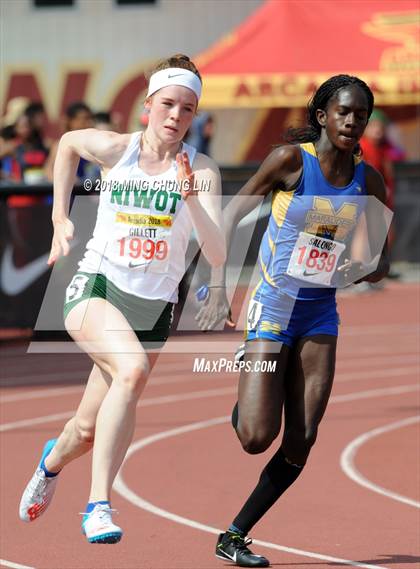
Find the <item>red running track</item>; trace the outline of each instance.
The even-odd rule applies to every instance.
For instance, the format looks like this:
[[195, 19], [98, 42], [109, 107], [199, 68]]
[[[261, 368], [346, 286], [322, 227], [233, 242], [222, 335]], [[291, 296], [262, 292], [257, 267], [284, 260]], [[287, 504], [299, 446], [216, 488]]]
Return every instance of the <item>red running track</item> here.
[[[21, 492], [32, 473], [44, 441], [57, 433], [78, 402], [89, 365], [87, 357], [76, 355], [30, 355], [21, 347], [2, 347], [3, 380], [16, 386], [2, 388], [1, 441], [1, 567], [52, 569], [204, 569], [228, 567], [213, 556], [216, 529], [226, 527], [257, 480], [260, 470], [274, 450], [256, 457], [244, 454], [227, 420], [234, 403], [237, 373], [193, 373], [193, 358], [201, 354], [166, 353], [158, 361], [140, 404], [133, 445], [117, 482], [112, 506], [120, 511], [117, 521], [126, 533], [121, 543], [113, 546], [90, 546], [81, 535], [79, 511], [83, 511], [89, 487], [89, 456], [82, 457], [61, 473], [57, 494], [47, 513], [32, 525], [20, 522], [17, 513]], [[335, 387], [314, 451], [301, 478], [255, 528], [253, 538], [265, 544], [253, 547], [271, 559], [272, 567], [331, 567], [347, 560], [360, 567], [414, 568], [420, 566], [418, 389], [419, 365], [419, 289], [417, 284], [391, 284], [385, 291], [339, 299], [342, 322]], [[240, 341], [241, 334], [214, 333], [210, 339]], [[176, 338], [170, 342], [204, 340], [200, 337]]]

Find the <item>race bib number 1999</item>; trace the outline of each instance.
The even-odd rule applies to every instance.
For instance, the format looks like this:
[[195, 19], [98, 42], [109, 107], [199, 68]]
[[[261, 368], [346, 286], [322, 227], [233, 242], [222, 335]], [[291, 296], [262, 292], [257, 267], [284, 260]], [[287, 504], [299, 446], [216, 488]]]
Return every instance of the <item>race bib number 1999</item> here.
[[172, 220], [172, 216], [166, 215], [132, 214], [118, 212], [116, 220], [119, 225], [119, 233], [122, 237], [117, 240], [117, 248], [115, 252], [118, 260], [131, 269], [140, 269], [158, 273], [166, 273], [168, 269], [171, 243]]
[[338, 261], [345, 248], [345, 244], [304, 232], [300, 232], [289, 262], [287, 270], [287, 274], [295, 278], [311, 283], [327, 286], [331, 284], [331, 280], [337, 267]]

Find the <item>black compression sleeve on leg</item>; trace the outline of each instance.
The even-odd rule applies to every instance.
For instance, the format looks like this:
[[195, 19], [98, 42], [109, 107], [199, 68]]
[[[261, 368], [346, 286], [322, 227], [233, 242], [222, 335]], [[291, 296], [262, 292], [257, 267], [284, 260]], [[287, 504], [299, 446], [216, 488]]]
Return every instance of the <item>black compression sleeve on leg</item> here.
[[259, 482], [239, 513], [233, 521], [233, 525], [242, 531], [246, 535], [252, 528], [265, 514], [278, 499], [297, 478], [303, 470], [303, 466], [299, 466], [289, 463], [286, 459], [281, 449], [279, 449], [262, 471]]

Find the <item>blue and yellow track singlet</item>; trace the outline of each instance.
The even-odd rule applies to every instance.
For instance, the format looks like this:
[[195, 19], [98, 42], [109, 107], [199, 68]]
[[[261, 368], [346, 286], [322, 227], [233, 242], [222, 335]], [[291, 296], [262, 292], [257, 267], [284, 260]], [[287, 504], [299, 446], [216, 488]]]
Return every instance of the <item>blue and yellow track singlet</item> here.
[[303, 164], [302, 174], [296, 189], [289, 191], [278, 190], [273, 193], [271, 214], [261, 245], [259, 255], [260, 280], [251, 297], [247, 317], [246, 340], [263, 339], [279, 342], [292, 347], [298, 339], [310, 336], [325, 335], [337, 336], [339, 321], [336, 306], [335, 293], [337, 282], [336, 272], [346, 256], [351, 258], [350, 252], [346, 252], [346, 247], [350, 242], [359, 218], [366, 206], [365, 163], [355, 157], [353, 179], [346, 187], [338, 188], [333, 186], [324, 178], [313, 143], [300, 144]]
[[[258, 261], [261, 273], [261, 280], [252, 296], [257, 300], [259, 295], [264, 294], [262, 289], [271, 289], [271, 297], [276, 289], [294, 298], [305, 300], [311, 300], [331, 298], [335, 296], [334, 275], [330, 277], [331, 281], [329, 285], [315, 285], [290, 275], [295, 273], [290, 270], [292, 253], [295, 265], [304, 253], [304, 246], [297, 249], [298, 245], [315, 242], [326, 248], [326, 252], [321, 252], [321, 259], [309, 259], [302, 275], [316, 274], [316, 269], [332, 262], [330, 268], [335, 270], [342, 262], [344, 255], [339, 263], [339, 252], [344, 249], [356, 226], [358, 219], [366, 204], [365, 164], [362, 160], [355, 157], [354, 174], [352, 181], [345, 187], [338, 188], [330, 184], [323, 175], [313, 142], [300, 145], [303, 163], [302, 174], [297, 188], [290, 191], [274, 190], [270, 218], [261, 244]], [[329, 255], [328, 247], [336, 248], [337, 255]]]

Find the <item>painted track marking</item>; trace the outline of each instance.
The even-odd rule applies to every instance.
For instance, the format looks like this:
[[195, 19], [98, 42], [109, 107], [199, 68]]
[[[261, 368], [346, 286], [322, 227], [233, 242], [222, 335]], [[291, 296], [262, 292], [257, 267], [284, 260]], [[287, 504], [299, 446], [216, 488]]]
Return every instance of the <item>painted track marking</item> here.
[[[336, 372], [335, 383], [376, 378], [400, 376], [419, 372], [419, 366], [410, 366], [406, 367], [399, 367], [382, 370], [357, 371], [344, 373], [342, 372]], [[0, 395], [0, 402], [1, 404], [46, 397], [54, 397], [64, 395], [70, 393], [76, 393], [84, 391], [86, 384], [78, 386], [69, 386], [43, 389], [26, 391], [22, 393], [12, 394]], [[158, 379], [149, 381], [148, 387], [152, 387], [158, 385], [164, 385], [176, 383], [195, 382], [199, 382], [201, 379], [193, 380], [177, 379], [173, 378], [170, 380]], [[418, 361], [418, 356], [412, 355], [412, 362]], [[72, 379], [77, 379], [81, 375], [74, 375]], [[363, 358], [360, 358], [356, 363], [360, 363]], [[411, 363], [410, 360], [405, 363]]]
[[36, 569], [33, 567], [16, 563], [2, 559], [0, 559], [0, 565], [2, 565], [9, 568], [16, 569]]
[[[385, 566], [362, 564], [347, 560], [341, 559], [287, 547], [269, 542], [255, 540], [254, 543], [269, 548], [298, 555], [303, 555], [307, 557], [312, 557], [323, 560], [358, 567], [364, 567], [368, 569], [383, 569]], [[363, 398], [363, 393], [366, 398], [393, 395], [397, 393], [405, 393], [419, 389], [418, 385], [408, 385], [402, 386], [357, 392], [343, 396], [331, 396], [330, 403], [337, 403], [351, 400], [351, 396], [355, 399], [359, 399]], [[161, 512], [165, 513], [165, 516], [173, 521], [212, 533], [219, 533], [220, 530], [181, 517], [156, 507], [133, 493], [137, 500], [144, 504], [144, 509], [149, 508], [149, 511], [158, 515], [162, 515]], [[179, 401], [186, 396], [195, 398], [199, 398], [199, 393], [203, 398], [214, 396], [214, 392], [218, 392], [223, 391], [225, 395], [229, 391], [236, 391], [236, 388], [225, 388], [221, 390], [211, 390], [188, 393], [182, 396], [178, 395], [174, 396], [167, 396], [145, 399], [141, 402], [147, 406]], [[29, 426], [71, 417], [74, 413], [74, 410], [68, 412], [9, 423], [0, 425], [0, 432], [9, 431], [24, 426]], [[5, 566], [17, 569], [34, 569], [36, 568], [24, 565], [14, 564], [11, 562], [4, 561]], [[230, 417], [224, 418], [224, 422], [229, 421]], [[153, 437], [158, 437], [163, 434], [159, 433]], [[127, 453], [126, 460], [130, 455]], [[167, 401], [169, 397], [172, 401]]]
[[33, 390], [27, 391], [23, 393], [0, 395], [0, 403], [2, 404], [15, 402], [19, 401], [36, 399], [54, 397], [58, 397], [69, 394], [78, 393], [84, 391], [86, 386], [84, 385], [82, 386], [74, 386], [51, 388], [47, 389]]
[[[189, 400], [219, 396], [236, 393], [237, 387], [229, 387], [211, 390], [201, 390], [180, 395], [172, 395], [140, 399], [139, 407], [173, 403]], [[394, 387], [377, 389], [358, 392], [342, 395], [334, 395], [330, 397], [329, 404], [374, 397], [388, 396], [407, 393], [419, 390], [420, 388], [417, 384]], [[42, 416], [34, 418], [5, 423], [0, 425], [0, 432], [5, 432], [20, 428], [29, 427], [35, 425], [63, 420], [71, 418], [74, 414], [76, 410], [71, 410], [60, 413]]]
[[[219, 339], [215, 339], [210, 343], [207, 341], [197, 341], [191, 342], [190, 338], [179, 340], [181, 339], [175, 337], [172, 341], [167, 342], [161, 352], [163, 354], [181, 353], [188, 354], [201, 352], [208, 353], [224, 353], [235, 352], [237, 347], [237, 341], [228, 341]], [[407, 335], [417, 337], [420, 331], [420, 327], [416, 324], [393, 324], [375, 325], [349, 326], [341, 331], [341, 336], [345, 337], [376, 336], [382, 336], [390, 333], [399, 334], [399, 336]], [[48, 353], [52, 353], [56, 354], [65, 353], [69, 354], [76, 353], [80, 354], [84, 351], [89, 351], [90, 347], [89, 341], [76, 344], [69, 342], [41, 342], [31, 341], [27, 349], [27, 353], [33, 354]], [[102, 347], [106, 352], [106, 346]]]
[[[225, 388], [222, 388], [210, 390], [200, 390], [178, 395], [171, 395], [149, 398], [140, 399], [137, 407], [143, 407], [150, 406], [173, 403], [190, 400], [227, 395], [236, 392], [236, 387], [229, 387]], [[55, 414], [43, 416], [32, 419], [27, 419], [4, 424], [0, 425], [0, 432], [8, 431], [19, 428], [71, 418], [74, 414], [76, 410], [73, 410]]]
[[391, 369], [368, 371], [365, 372], [361, 371], [354, 371], [350, 373], [336, 373], [336, 377], [333, 381], [339, 383], [343, 382], [352, 381], [380, 378], [387, 377], [399, 377], [402, 375], [418, 374], [419, 370], [418, 366], [411, 366], [409, 367], [391, 368]]
[[414, 424], [420, 421], [420, 417], [414, 416], [368, 431], [359, 436], [346, 446], [340, 457], [340, 466], [347, 476], [354, 481], [362, 486], [367, 488], [372, 491], [410, 506], [420, 508], [420, 502], [411, 499], [394, 492], [388, 490], [370, 481], [359, 472], [355, 465], [355, 459], [357, 452], [362, 445], [373, 438], [388, 432]]
[[[113, 489], [133, 505], [156, 515], [177, 523], [212, 534], [220, 534], [223, 530], [186, 518], [160, 508], [143, 499], [132, 491], [125, 483], [121, 473], [121, 468], [114, 482]], [[161, 432], [139, 440], [132, 444], [129, 448], [126, 455], [125, 462], [136, 452], [159, 441], [191, 432], [226, 423], [231, 420], [231, 416], [223, 416], [207, 420], [189, 424], [173, 429]], [[289, 547], [269, 542], [254, 539], [252, 543], [268, 548], [297, 555], [350, 566], [371, 569], [384, 569], [384, 566], [359, 563], [354, 561], [330, 556]]]
[[366, 399], [374, 397], [389, 396], [401, 394], [418, 391], [420, 390], [420, 385], [417, 384], [398, 386], [386, 388], [380, 388], [358, 392], [351, 393], [347, 394], [338, 395], [334, 395], [330, 397], [329, 403], [337, 403], [350, 401], [354, 401], [360, 399]]

